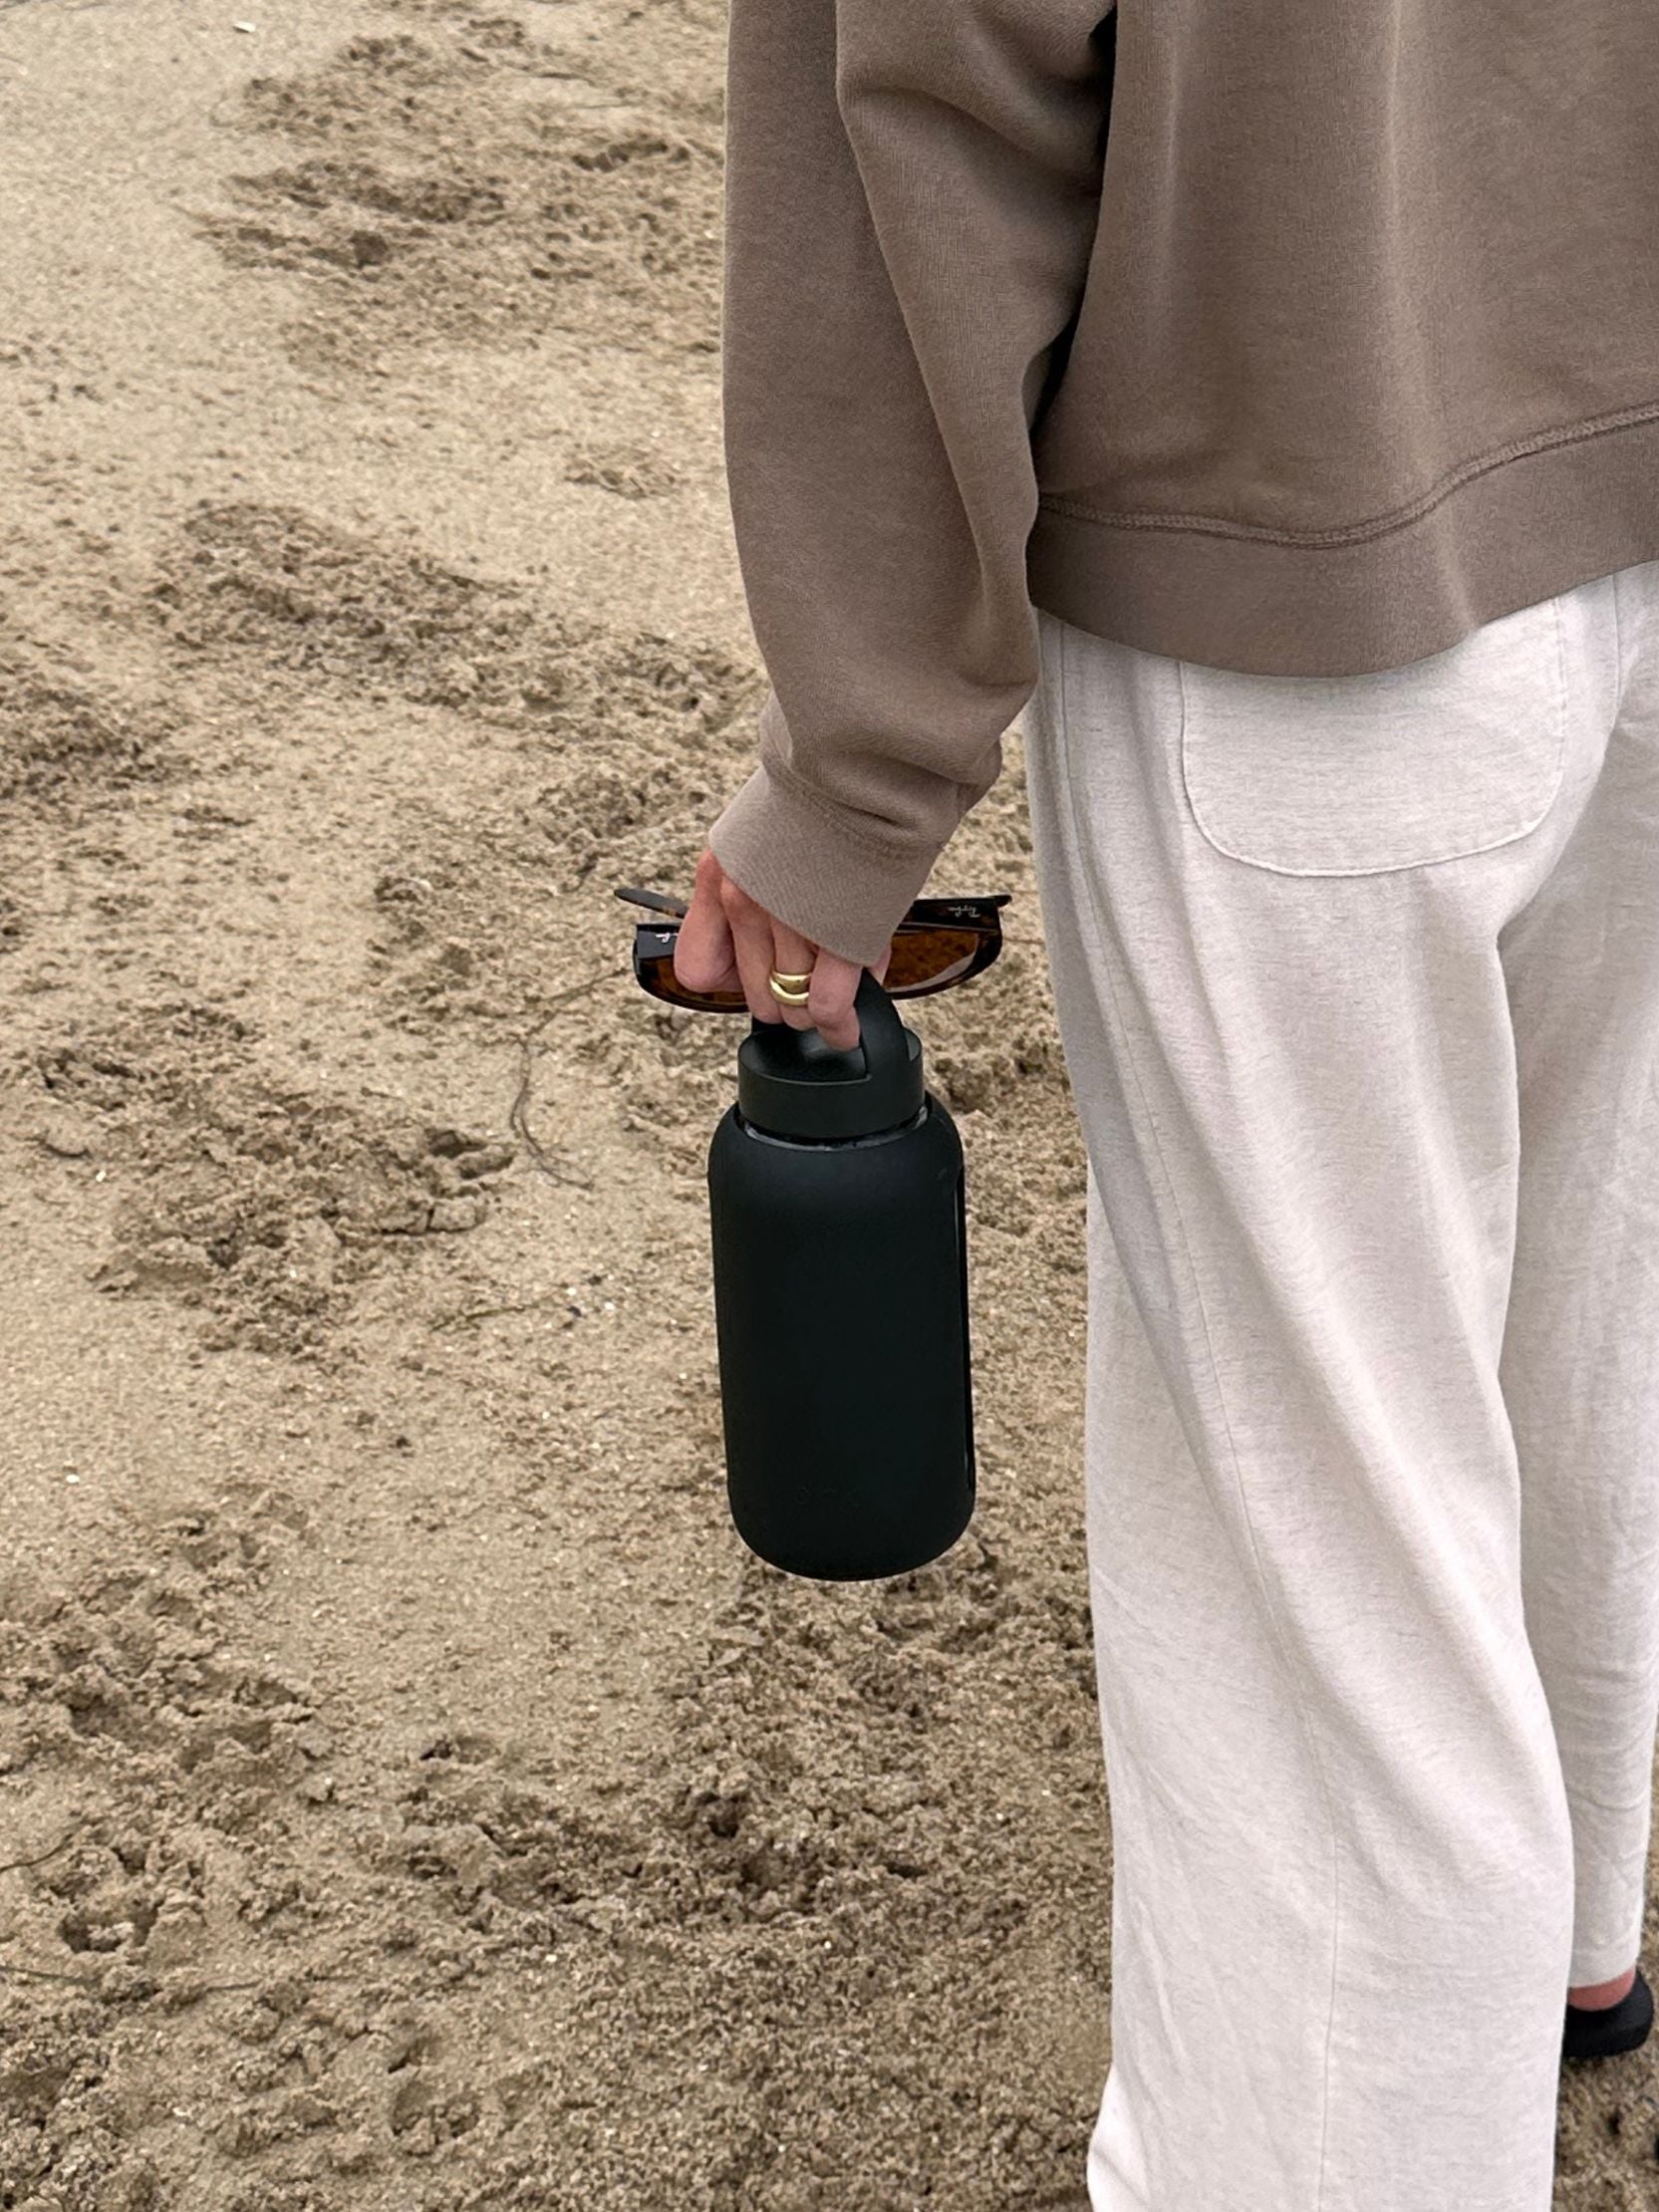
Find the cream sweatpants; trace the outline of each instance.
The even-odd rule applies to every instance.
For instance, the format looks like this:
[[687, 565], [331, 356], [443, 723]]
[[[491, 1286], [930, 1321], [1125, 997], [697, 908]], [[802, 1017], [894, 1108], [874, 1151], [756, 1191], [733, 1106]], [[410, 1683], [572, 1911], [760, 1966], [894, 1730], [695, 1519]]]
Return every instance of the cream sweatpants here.
[[1084, 1425], [1089, 1581], [1114, 1860], [1109, 2068], [1085, 2166], [1093, 2212], [1548, 2212], [1565, 1990], [1619, 1976], [1639, 1955], [1659, 1683], [1659, 561], [1612, 574], [1490, 623], [1441, 655], [1384, 673], [1330, 679], [1245, 676], [1126, 648], [1041, 613], [1042, 681], [1023, 716], [1036, 869], [1062, 1040], [1088, 1157], [1089, 1342]]

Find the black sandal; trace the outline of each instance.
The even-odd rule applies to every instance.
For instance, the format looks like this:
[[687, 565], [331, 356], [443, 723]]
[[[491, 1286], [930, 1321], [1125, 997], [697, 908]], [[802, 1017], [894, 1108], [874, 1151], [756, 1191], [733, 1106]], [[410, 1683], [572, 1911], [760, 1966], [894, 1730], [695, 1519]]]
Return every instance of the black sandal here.
[[1602, 2008], [1582, 2008], [1566, 2004], [1562, 2059], [1597, 2059], [1631, 2052], [1647, 2041], [1654, 2019], [1653, 1994], [1638, 1966], [1633, 1987], [1616, 2005]]

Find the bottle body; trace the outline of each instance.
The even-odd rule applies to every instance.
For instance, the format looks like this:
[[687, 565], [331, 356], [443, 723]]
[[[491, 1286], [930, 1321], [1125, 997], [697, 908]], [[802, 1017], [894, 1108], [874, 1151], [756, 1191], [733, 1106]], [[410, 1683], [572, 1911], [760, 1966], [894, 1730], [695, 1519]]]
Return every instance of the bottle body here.
[[713, 1280], [729, 1507], [740, 1535], [757, 1554], [786, 1571], [833, 1581], [896, 1575], [938, 1557], [963, 1533], [972, 1516], [974, 1490], [963, 1153], [959, 1133], [942, 1103], [928, 1091], [915, 1118], [897, 1128], [840, 1142], [802, 1142], [763, 1131], [732, 1106], [714, 1130], [707, 1161]]

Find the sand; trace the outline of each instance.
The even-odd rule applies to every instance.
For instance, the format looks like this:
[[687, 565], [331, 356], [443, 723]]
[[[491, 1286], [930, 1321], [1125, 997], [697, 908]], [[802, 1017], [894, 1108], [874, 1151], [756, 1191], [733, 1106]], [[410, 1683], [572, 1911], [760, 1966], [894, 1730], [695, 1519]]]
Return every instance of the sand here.
[[[715, 0], [524, 0], [514, 7], [16, 0], [1, 7], [0, 678], [0, 2207], [24, 2212], [449, 2212], [508, 2205], [636, 2212], [1086, 2211], [1081, 2161], [1108, 2055], [1110, 1856], [1082, 1542], [1083, 1166], [1046, 984], [1017, 746], [932, 888], [1012, 891], [1006, 956], [981, 981], [910, 1012], [968, 1150], [980, 1496], [972, 1527], [940, 1563], [878, 1585], [818, 1586], [763, 1566], [730, 1527], [722, 1482], [702, 1171], [742, 1024], [669, 1014], [633, 986], [619, 881], [687, 891], [704, 828], [749, 766], [759, 676], [721, 486], [717, 351], [723, 19]], [[1559, 2205], [1622, 2212], [1659, 2202], [1659, 2102], [1645, 2058], [1567, 2084]]]

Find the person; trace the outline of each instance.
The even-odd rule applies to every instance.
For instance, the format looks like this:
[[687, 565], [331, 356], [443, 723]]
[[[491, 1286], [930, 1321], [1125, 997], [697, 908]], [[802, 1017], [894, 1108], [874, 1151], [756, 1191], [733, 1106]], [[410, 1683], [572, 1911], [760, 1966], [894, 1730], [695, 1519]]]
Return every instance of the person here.
[[1634, 2050], [1653, 2015], [1639, 1960], [1659, 1679], [1659, 13], [1648, 0], [1349, 6], [1304, 0], [731, 0], [722, 391], [729, 493], [746, 598], [768, 677], [754, 767], [710, 827], [676, 965], [697, 988], [736, 976], [753, 1013], [856, 1043], [851, 994], [1022, 726], [1036, 877], [1062, 1042], [1087, 1158], [1086, 1535], [1113, 1849], [1110, 2060], [1084, 2164], [1093, 2212], [1547, 2212], [1561, 2061]]

